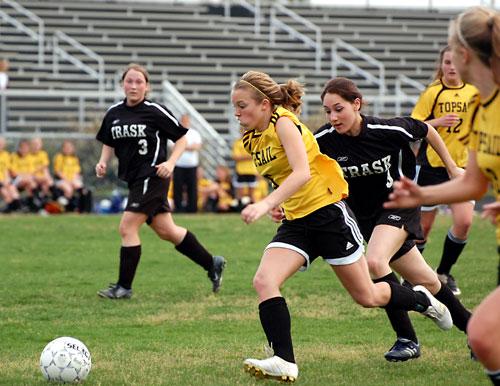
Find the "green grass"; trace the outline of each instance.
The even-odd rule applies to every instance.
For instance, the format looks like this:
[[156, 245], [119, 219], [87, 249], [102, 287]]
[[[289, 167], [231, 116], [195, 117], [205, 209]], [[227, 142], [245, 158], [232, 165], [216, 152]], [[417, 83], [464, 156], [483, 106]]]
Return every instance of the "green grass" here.
[[[86, 385], [264, 385], [272, 382], [254, 380], [242, 371], [242, 361], [247, 357], [261, 357], [265, 339], [258, 318], [256, 296], [251, 283], [263, 249], [272, 236], [276, 226], [266, 219], [247, 227], [236, 215], [175, 216], [177, 223], [187, 227], [214, 253], [227, 256], [228, 264], [221, 293], [213, 295], [204, 271], [176, 252], [171, 245], [158, 239], [146, 226], [142, 232], [143, 254], [134, 285], [134, 297], [129, 301], [111, 301], [97, 298], [95, 291], [116, 280], [119, 242], [118, 230], [119, 216], [39, 216], [0, 216], [0, 385], [45, 385], [38, 367], [39, 356], [46, 343], [59, 336], [73, 336], [83, 341], [91, 351], [93, 366]], [[353, 302], [326, 264], [318, 259], [308, 272], [298, 274], [287, 282], [283, 291], [291, 311], [294, 343], [300, 370], [299, 385], [489, 385], [480, 365], [470, 360], [464, 335], [455, 328], [449, 332], [439, 331], [432, 322], [412, 312], [412, 317], [422, 345], [422, 358], [405, 363], [387, 363], [382, 355], [393, 343], [394, 335], [383, 311], [379, 309], [364, 309]], [[495, 286], [497, 258], [493, 226], [476, 218], [468, 246], [453, 271], [463, 292], [461, 299], [471, 309]], [[426, 253], [432, 267], [437, 263], [449, 218], [439, 217]]]

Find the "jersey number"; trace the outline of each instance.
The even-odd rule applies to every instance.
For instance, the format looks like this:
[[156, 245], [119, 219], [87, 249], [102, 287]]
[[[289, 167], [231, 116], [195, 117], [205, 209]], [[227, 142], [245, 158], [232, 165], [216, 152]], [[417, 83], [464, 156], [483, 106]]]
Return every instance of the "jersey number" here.
[[146, 139], [140, 139], [138, 142], [138, 144], [140, 147], [138, 151], [139, 154], [142, 155], [146, 155], [148, 152], [148, 144]]
[[447, 129], [447, 133], [459, 133], [460, 131], [459, 127], [460, 127], [463, 122], [463, 119], [461, 118], [459, 118], [459, 120], [458, 124], [454, 127], [453, 128], [449, 127]]

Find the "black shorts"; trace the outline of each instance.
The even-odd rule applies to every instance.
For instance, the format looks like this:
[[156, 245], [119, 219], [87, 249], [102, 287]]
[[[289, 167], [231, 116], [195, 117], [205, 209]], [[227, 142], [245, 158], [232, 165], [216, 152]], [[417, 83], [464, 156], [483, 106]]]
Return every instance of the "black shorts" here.
[[233, 180], [233, 186], [236, 188], [251, 187], [253, 188], [257, 186], [257, 177], [256, 175], [240, 174], [236, 174], [235, 178]]
[[266, 248], [284, 248], [294, 250], [303, 256], [305, 260], [304, 267], [300, 270], [305, 270], [318, 256], [322, 256], [325, 261], [332, 265], [346, 265], [356, 262], [363, 254], [364, 250], [362, 236], [353, 214], [345, 202], [341, 201], [319, 209], [305, 217], [293, 220], [284, 220], [273, 239]]
[[[449, 181], [450, 179], [448, 174], [446, 168], [442, 167], [432, 167], [428, 165], [417, 165], [415, 180], [419, 186], [425, 186], [435, 185]], [[422, 206], [421, 209], [423, 211], [431, 211], [439, 207], [439, 205], [431, 205], [429, 206]]]
[[376, 225], [388, 225], [404, 229], [408, 234], [407, 238], [399, 250], [394, 255], [391, 259], [391, 262], [402, 256], [415, 246], [415, 240], [419, 240], [423, 239], [423, 234], [420, 222], [420, 208], [410, 208], [406, 209], [381, 209], [373, 216], [369, 218], [359, 218], [359, 225], [364, 238], [368, 242]]
[[147, 223], [151, 224], [154, 216], [161, 213], [172, 212], [168, 202], [167, 194], [169, 185], [169, 179], [163, 179], [155, 176], [134, 182], [129, 187], [129, 194], [125, 211], [143, 213], [148, 216]]

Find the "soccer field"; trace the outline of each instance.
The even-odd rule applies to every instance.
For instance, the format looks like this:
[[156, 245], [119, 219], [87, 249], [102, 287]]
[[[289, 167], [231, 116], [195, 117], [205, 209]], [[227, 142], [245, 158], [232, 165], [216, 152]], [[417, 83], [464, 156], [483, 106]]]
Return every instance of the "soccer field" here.
[[[95, 291], [116, 280], [119, 242], [117, 216], [80, 216], [74, 215], [45, 217], [28, 216], [0, 216], [0, 385], [45, 385], [38, 366], [40, 352], [49, 341], [59, 336], [71, 336], [84, 341], [92, 355], [92, 370], [85, 385], [262, 385], [274, 382], [255, 380], [242, 371], [242, 361], [247, 357], [262, 357], [265, 340], [258, 318], [256, 295], [252, 287], [252, 278], [264, 247], [273, 235], [276, 225], [266, 218], [252, 225], [245, 225], [237, 215], [175, 215], [178, 224], [188, 227], [214, 253], [226, 256], [228, 263], [221, 292], [216, 295], [211, 293], [211, 284], [203, 270], [175, 251], [171, 244], [160, 241], [146, 226], [142, 231], [143, 252], [131, 300], [113, 301], [98, 298]], [[430, 321], [415, 313], [411, 313], [422, 348], [422, 357], [405, 363], [387, 363], [382, 355], [396, 340], [383, 310], [362, 308], [354, 303], [326, 264], [318, 259], [307, 272], [298, 274], [286, 283], [283, 293], [290, 307], [295, 351], [300, 371], [297, 385], [489, 385], [480, 365], [470, 360], [465, 336], [455, 328], [448, 332], [441, 331]], [[470, 241], [453, 272], [463, 293], [461, 300], [471, 309], [495, 286], [497, 257], [493, 226], [476, 217]], [[435, 268], [450, 219], [442, 215], [438, 220], [425, 255]]]

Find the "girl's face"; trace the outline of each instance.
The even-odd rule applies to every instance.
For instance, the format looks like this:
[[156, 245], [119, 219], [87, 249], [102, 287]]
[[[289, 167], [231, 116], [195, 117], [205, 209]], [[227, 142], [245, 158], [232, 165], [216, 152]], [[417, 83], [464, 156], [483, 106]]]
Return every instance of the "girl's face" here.
[[37, 152], [41, 150], [43, 146], [42, 141], [39, 139], [33, 139], [30, 144], [32, 152], [36, 153]]
[[354, 102], [350, 102], [341, 97], [340, 95], [332, 93], [328, 93], [324, 95], [323, 104], [324, 110], [328, 120], [339, 134], [356, 135], [360, 126], [360, 115], [359, 111], [361, 106], [361, 102], [359, 98], [356, 98]]
[[145, 96], [149, 89], [149, 84], [146, 79], [143, 73], [134, 69], [130, 69], [126, 74], [123, 80], [123, 87], [126, 97], [128, 106], [134, 106], [138, 104], [144, 100]]
[[444, 82], [450, 85], [458, 85], [462, 82], [459, 74], [452, 61], [452, 51], [447, 51], [443, 54], [443, 58], [441, 64], [441, 69], [443, 73]]
[[253, 97], [252, 92], [244, 88], [240, 88], [233, 91], [231, 98], [235, 111], [235, 115], [242, 127], [246, 129], [252, 129], [265, 130], [268, 125], [268, 121], [265, 119], [269, 116], [270, 108], [270, 101], [266, 99], [258, 103]]
[[62, 153], [65, 155], [73, 155], [74, 151], [74, 147], [73, 143], [69, 142], [64, 142], [62, 146]]

